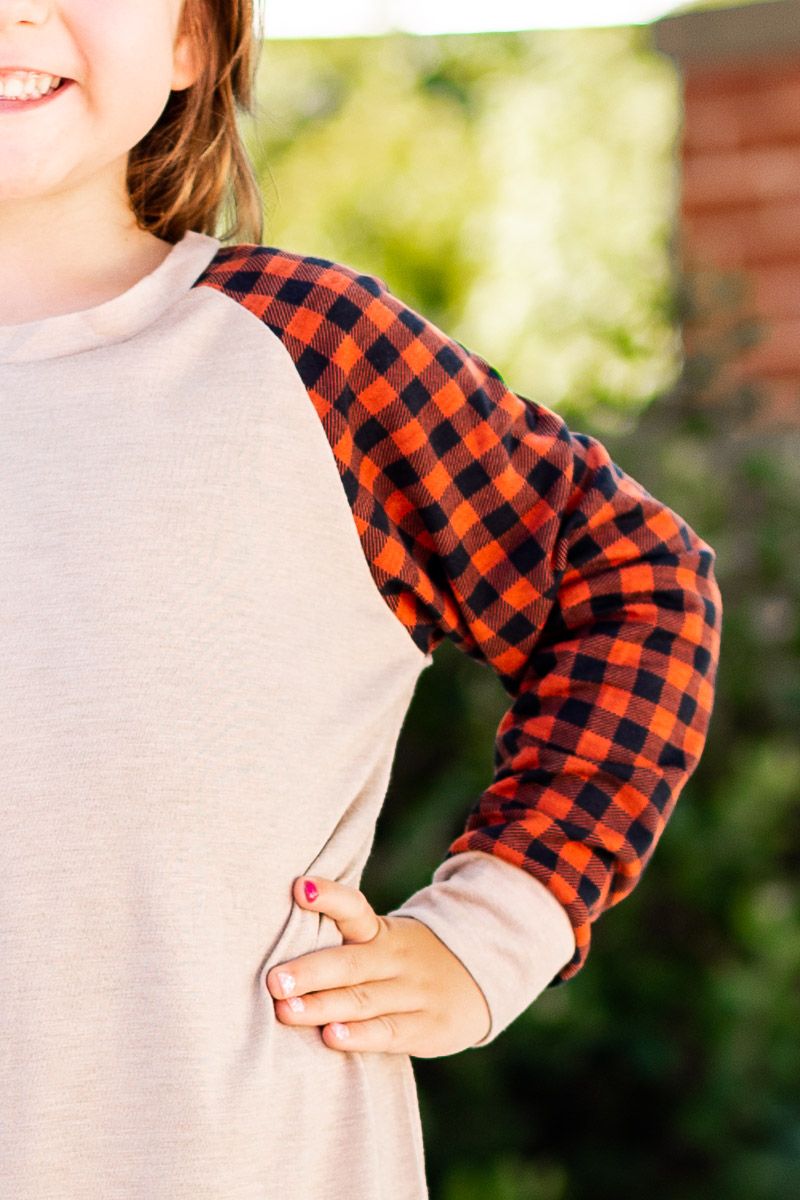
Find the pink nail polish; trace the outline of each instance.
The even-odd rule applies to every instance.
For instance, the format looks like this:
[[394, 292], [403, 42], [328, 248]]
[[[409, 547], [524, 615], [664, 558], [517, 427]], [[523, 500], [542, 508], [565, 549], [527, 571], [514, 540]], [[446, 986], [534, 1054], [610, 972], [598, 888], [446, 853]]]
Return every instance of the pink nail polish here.
[[313, 902], [318, 897], [318, 890], [315, 884], [310, 879], [304, 882], [304, 890], [306, 898], [309, 902]]

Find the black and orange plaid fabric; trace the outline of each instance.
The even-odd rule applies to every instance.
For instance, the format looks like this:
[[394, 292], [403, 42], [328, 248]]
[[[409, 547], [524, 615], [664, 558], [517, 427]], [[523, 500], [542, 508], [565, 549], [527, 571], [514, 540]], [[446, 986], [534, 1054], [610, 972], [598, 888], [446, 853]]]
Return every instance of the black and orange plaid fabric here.
[[328, 260], [242, 243], [221, 248], [195, 285], [215, 288], [242, 304], [276, 334], [290, 354], [326, 431], [376, 587], [421, 651], [430, 654], [446, 635], [469, 656], [492, 667], [513, 700], [496, 731], [493, 779], [468, 813], [464, 830], [445, 853], [476, 850], [499, 856], [542, 881], [563, 905], [574, 927], [577, 951], [549, 986], [565, 982], [581, 969], [589, 952], [591, 923], [635, 888], [704, 746], [712, 710], [721, 631], [722, 603], [714, 572], [715, 552], [679, 517], [618, 467], [598, 440], [570, 430], [556, 413], [511, 391], [495, 369], [396, 298], [381, 280]]

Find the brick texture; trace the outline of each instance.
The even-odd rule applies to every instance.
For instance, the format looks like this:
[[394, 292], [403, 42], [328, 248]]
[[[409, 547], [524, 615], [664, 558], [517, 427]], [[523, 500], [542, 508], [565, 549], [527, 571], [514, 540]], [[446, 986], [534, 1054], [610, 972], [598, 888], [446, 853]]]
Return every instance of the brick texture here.
[[[730, 357], [709, 392], [726, 384], [752, 384], [765, 396], [758, 420], [800, 425], [800, 52], [780, 58], [754, 56], [753, 62], [693, 64], [684, 68], [684, 115], [680, 146], [682, 173], [680, 225], [677, 242], [683, 273], [699, 284], [706, 300], [686, 320], [683, 343], [687, 354], [725, 353]], [[737, 341], [734, 328], [746, 331]]]

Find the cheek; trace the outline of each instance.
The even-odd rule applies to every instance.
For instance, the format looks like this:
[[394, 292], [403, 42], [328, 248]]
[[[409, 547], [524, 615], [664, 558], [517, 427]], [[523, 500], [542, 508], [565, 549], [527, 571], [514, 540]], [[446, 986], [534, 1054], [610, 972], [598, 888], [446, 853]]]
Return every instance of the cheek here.
[[112, 88], [105, 93], [103, 104], [103, 123], [118, 150], [127, 151], [140, 142], [156, 123], [169, 98], [169, 78], [154, 72], [148, 76], [138, 77], [135, 86], [126, 89]]
[[114, 73], [113, 77], [96, 78], [86, 102], [91, 106], [97, 145], [103, 158], [115, 158], [127, 153], [143, 139], [156, 123], [169, 99], [171, 75], [152, 63], [140, 65], [136, 72]]
[[97, 4], [92, 0], [90, 6], [92, 19], [78, 32], [85, 52], [88, 75], [86, 100], [105, 131], [104, 139], [117, 150], [128, 150], [139, 142], [157, 121], [169, 98], [173, 69], [172, 34], [163, 0], [157, 5], [151, 0], [121, 0], [115, 5]]

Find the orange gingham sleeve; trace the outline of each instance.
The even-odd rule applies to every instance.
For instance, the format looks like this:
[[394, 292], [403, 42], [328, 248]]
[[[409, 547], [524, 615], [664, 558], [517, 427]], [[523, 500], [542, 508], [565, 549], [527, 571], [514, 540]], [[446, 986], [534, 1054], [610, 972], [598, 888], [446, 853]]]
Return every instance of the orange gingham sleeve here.
[[[478, 797], [430, 884], [393, 912], [425, 920], [463, 960], [483, 989], [493, 1020], [484, 1045], [543, 989], [572, 979], [587, 960], [593, 922], [634, 889], [703, 750], [712, 711], [723, 607], [714, 574], [715, 553], [684, 520], [615, 464], [600, 441], [569, 429], [559, 414], [510, 390], [496, 370], [394, 296], [381, 280], [335, 263], [265, 246], [224, 247], [201, 282], [230, 294], [266, 324], [287, 348], [327, 434], [376, 587], [421, 651], [431, 653], [445, 637], [496, 673], [511, 700], [496, 733], [493, 778]], [[550, 924], [546, 945], [535, 942], [538, 921]]]

